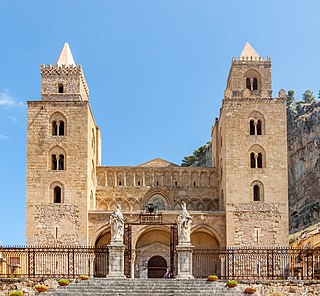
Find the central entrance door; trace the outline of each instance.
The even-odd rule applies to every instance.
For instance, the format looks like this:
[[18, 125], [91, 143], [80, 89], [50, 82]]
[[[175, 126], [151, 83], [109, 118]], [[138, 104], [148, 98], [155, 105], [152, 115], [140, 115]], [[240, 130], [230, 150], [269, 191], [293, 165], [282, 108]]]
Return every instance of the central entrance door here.
[[161, 256], [154, 256], [150, 258], [148, 262], [148, 278], [163, 278], [167, 270], [167, 263], [165, 259]]

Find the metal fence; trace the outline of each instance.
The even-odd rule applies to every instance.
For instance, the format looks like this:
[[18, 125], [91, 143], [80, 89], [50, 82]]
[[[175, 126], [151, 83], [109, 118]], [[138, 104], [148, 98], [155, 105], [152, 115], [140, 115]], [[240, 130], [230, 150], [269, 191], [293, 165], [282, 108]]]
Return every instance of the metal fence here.
[[108, 249], [105, 247], [98, 248], [90, 247], [2, 247], [0, 250], [0, 276], [5, 277], [64, 277], [73, 278], [81, 274], [85, 274], [98, 277], [104, 277], [108, 272]]
[[[230, 278], [241, 279], [320, 279], [320, 248], [312, 249], [270, 248], [230, 248], [224, 249], [195, 247], [193, 251], [193, 275], [198, 278], [204, 278], [211, 274], [215, 274], [224, 279]], [[85, 274], [96, 277], [105, 277], [108, 273], [108, 247], [0, 247], [0, 277], [28, 277], [32, 278], [40, 277], [44, 278], [49, 277], [53, 277], [57, 278], [62, 277], [74, 278], [81, 274]]]
[[193, 275], [198, 278], [205, 277], [210, 274], [217, 274], [220, 278], [249, 279], [302, 279], [300, 280], [320, 279], [320, 249], [303, 249], [281, 248], [232, 248], [224, 249], [202, 248], [195, 248], [193, 254]]

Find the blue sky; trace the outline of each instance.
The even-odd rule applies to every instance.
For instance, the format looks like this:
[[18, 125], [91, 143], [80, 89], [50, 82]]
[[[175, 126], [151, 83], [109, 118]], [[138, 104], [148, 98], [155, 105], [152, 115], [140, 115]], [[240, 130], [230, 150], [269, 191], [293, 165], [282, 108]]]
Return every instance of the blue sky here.
[[320, 58], [319, 17], [320, 1], [314, 0], [299, 1], [293, 0], [256, 1], [174, 0], [99, 0], [84, 1], [76, 0], [34, 1], [0, 0], [0, 28], [2, 40], [0, 50], [0, 143], [1, 163], [0, 167], [1, 185], [0, 243], [4, 245], [25, 244], [25, 186], [26, 144], [26, 100], [40, 100], [40, 64], [55, 64], [64, 42], [69, 42], [76, 63], [82, 65], [90, 91], [90, 101], [97, 124], [101, 127], [103, 138], [103, 165], [135, 165], [157, 157], [179, 164], [185, 155], [190, 155], [194, 149], [210, 140], [211, 126], [218, 114], [232, 57], [239, 56], [247, 40], [261, 56], [270, 56], [272, 60], [274, 97], [281, 88], [295, 90], [298, 98], [308, 88], [317, 94], [320, 88], [319, 78]]

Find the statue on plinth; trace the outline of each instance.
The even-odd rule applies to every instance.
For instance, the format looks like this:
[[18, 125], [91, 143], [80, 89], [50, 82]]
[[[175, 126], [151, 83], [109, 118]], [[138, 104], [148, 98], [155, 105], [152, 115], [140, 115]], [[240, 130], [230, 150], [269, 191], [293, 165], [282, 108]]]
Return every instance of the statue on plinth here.
[[182, 209], [181, 213], [178, 216], [176, 221], [178, 225], [178, 243], [180, 244], [182, 243], [183, 244], [187, 243], [190, 244], [190, 232], [192, 220], [192, 218], [188, 212], [186, 207], [186, 203], [183, 201], [181, 205]]
[[111, 243], [114, 242], [119, 242], [123, 243], [124, 229], [124, 220], [123, 215], [121, 211], [121, 208], [119, 204], [116, 205], [116, 210], [110, 215], [111, 235]]

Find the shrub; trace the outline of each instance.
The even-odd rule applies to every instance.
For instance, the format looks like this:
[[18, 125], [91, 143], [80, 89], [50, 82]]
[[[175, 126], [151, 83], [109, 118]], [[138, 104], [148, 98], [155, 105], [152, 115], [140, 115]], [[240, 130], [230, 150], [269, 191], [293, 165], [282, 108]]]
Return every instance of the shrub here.
[[236, 285], [239, 283], [235, 280], [228, 280], [226, 284], [229, 285]]
[[218, 276], [216, 275], [209, 275], [208, 278], [209, 280], [209, 278], [212, 279], [218, 279]]
[[70, 280], [66, 279], [60, 279], [59, 281], [58, 279], [58, 284], [62, 286], [64, 285], [65, 286], [70, 284]]
[[23, 296], [24, 295], [22, 291], [11, 291], [9, 294], [9, 296]]

